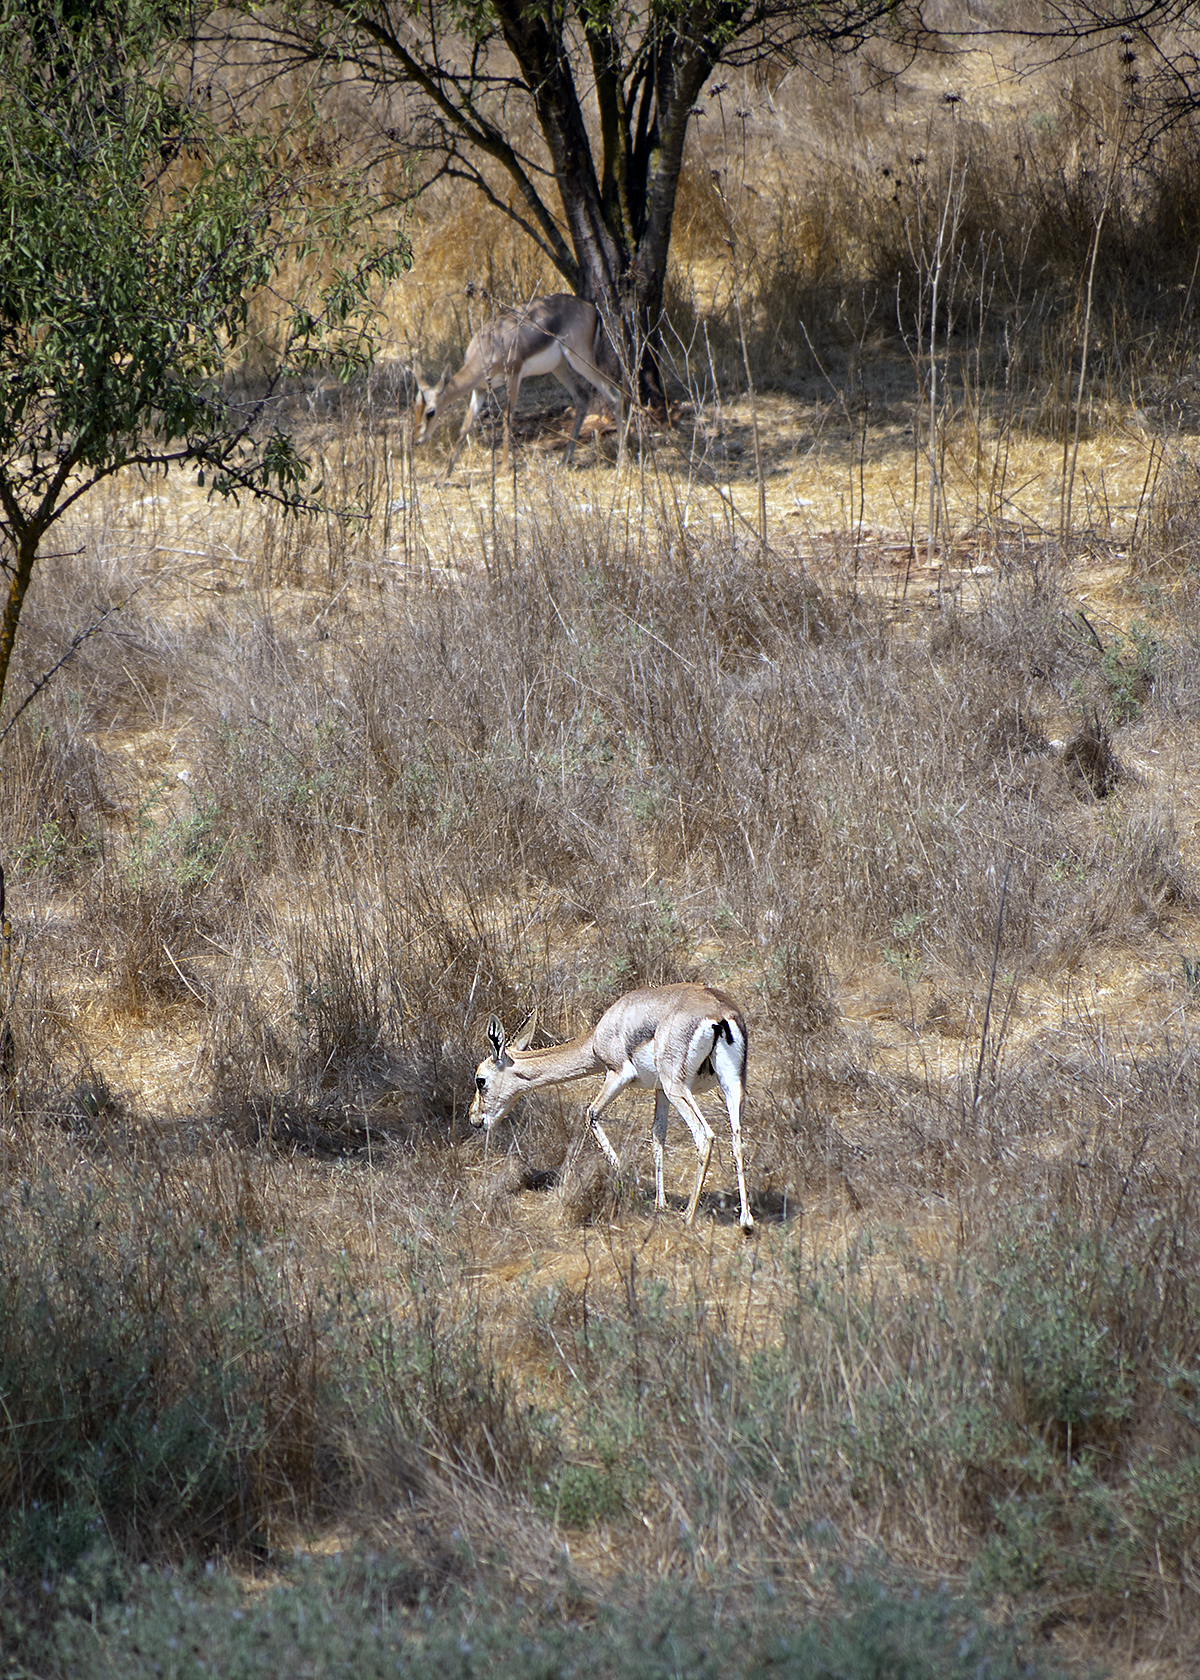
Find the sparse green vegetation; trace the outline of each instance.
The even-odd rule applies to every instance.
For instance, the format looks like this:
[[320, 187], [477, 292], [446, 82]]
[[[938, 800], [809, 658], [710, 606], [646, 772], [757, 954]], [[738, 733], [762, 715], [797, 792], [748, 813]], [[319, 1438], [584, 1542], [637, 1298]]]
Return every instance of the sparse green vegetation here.
[[1159, 639], [1142, 621], [1135, 619], [1130, 624], [1127, 635], [1118, 637], [1105, 648], [1102, 658], [1102, 667], [1113, 721], [1118, 725], [1135, 721], [1140, 714], [1144, 702], [1153, 686], [1161, 659], [1162, 649]]

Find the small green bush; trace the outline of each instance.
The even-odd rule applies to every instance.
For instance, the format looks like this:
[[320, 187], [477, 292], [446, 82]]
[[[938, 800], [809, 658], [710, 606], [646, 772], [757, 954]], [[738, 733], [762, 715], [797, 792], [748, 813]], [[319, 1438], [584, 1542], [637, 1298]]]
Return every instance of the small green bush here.
[[1118, 635], [1105, 648], [1101, 658], [1101, 665], [1114, 724], [1120, 725], [1136, 721], [1152, 689], [1163, 660], [1164, 650], [1162, 640], [1140, 620], [1133, 620], [1126, 635]]

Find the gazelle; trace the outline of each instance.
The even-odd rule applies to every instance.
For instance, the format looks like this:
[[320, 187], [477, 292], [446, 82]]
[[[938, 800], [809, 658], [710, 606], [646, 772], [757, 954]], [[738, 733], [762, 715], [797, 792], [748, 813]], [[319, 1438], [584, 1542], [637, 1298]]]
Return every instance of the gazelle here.
[[[413, 364], [417, 391], [412, 410], [414, 444], [420, 445], [431, 437], [448, 405], [470, 392], [466, 416], [443, 477], [448, 479], [478, 413], [482, 391], [507, 385], [504, 425], [503, 471], [508, 468], [512, 417], [522, 381], [528, 377], [552, 373], [571, 395], [576, 415], [566, 460], [569, 464], [587, 411], [587, 399], [571, 375], [576, 373], [616, 406], [620, 449], [624, 442], [624, 399], [619, 377], [611, 370], [612, 357], [596, 305], [569, 294], [555, 294], [506, 311], [480, 329], [470, 341], [462, 367], [451, 379], [449, 366], [435, 386], [428, 386], [418, 362]], [[601, 372], [602, 360], [611, 372]]]
[[664, 1209], [663, 1156], [669, 1105], [674, 1106], [691, 1131], [699, 1157], [697, 1175], [685, 1220], [693, 1224], [715, 1137], [693, 1094], [720, 1086], [728, 1112], [740, 1200], [739, 1224], [749, 1234], [754, 1224], [747, 1197], [741, 1139], [748, 1046], [746, 1023], [739, 1007], [726, 993], [696, 983], [636, 989], [619, 999], [601, 1017], [592, 1032], [553, 1048], [529, 1049], [534, 1022], [509, 1044], [498, 1017], [491, 1015], [487, 1034], [492, 1053], [476, 1069], [476, 1092], [469, 1115], [472, 1126], [492, 1129], [524, 1094], [542, 1086], [604, 1073], [604, 1085], [586, 1115], [596, 1141], [611, 1165], [619, 1171], [620, 1162], [598, 1118], [620, 1093], [635, 1084], [656, 1090], [652, 1139], [654, 1160], [656, 1209]]

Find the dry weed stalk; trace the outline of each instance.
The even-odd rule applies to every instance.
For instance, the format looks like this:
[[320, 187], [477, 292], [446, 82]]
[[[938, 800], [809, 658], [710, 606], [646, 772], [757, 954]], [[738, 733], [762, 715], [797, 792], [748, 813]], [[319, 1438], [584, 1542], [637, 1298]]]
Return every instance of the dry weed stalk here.
[[17, 1115], [16, 1050], [12, 1026], [13, 1007], [16, 995], [16, 984], [12, 969], [12, 932], [7, 910], [4, 867], [0, 863], [0, 1124], [11, 1124]]
[[1112, 143], [1112, 160], [1092, 234], [1087, 266], [1079, 375], [1076, 396], [1073, 434], [1068, 433], [1071, 406], [1069, 388], [1064, 424], [1062, 478], [1063, 482], [1060, 539], [1065, 549], [1071, 538], [1071, 510], [1082, 420], [1083, 398], [1087, 374], [1096, 263], [1105, 219], [1108, 212], [1123, 159], [1123, 148], [1131, 104], [1125, 103], [1119, 128]]

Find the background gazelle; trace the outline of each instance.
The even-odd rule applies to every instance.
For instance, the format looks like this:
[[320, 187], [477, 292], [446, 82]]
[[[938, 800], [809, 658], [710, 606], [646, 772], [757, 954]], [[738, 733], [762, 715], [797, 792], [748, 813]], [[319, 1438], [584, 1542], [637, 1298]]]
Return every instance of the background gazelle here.
[[582, 390], [571, 376], [576, 373], [616, 406], [619, 448], [624, 445], [624, 403], [619, 374], [600, 371], [613, 360], [596, 305], [569, 294], [554, 294], [504, 312], [477, 332], [469, 343], [463, 365], [451, 379], [448, 366], [436, 386], [427, 386], [419, 364], [413, 364], [417, 390], [412, 410], [414, 444], [421, 444], [431, 437], [448, 405], [470, 392], [466, 416], [443, 477], [449, 477], [479, 411], [481, 392], [490, 387], [507, 386], [504, 420], [503, 469], [508, 469], [512, 417], [523, 378], [552, 373], [571, 395], [576, 415], [566, 460], [570, 463], [587, 409], [586, 387]]
[[619, 1170], [620, 1162], [598, 1119], [620, 1092], [635, 1084], [657, 1090], [652, 1135], [655, 1171], [656, 1208], [664, 1209], [663, 1156], [669, 1105], [673, 1105], [691, 1130], [699, 1157], [697, 1176], [685, 1219], [693, 1222], [710, 1160], [715, 1136], [693, 1095], [719, 1085], [727, 1107], [740, 1197], [739, 1223], [746, 1233], [753, 1228], [745, 1181], [741, 1139], [748, 1046], [747, 1029], [740, 1007], [724, 992], [692, 983], [634, 990], [622, 997], [603, 1014], [592, 1032], [560, 1046], [529, 1050], [532, 1023], [509, 1045], [499, 1019], [492, 1014], [487, 1032], [492, 1054], [476, 1070], [476, 1091], [469, 1117], [472, 1125], [491, 1129], [524, 1094], [539, 1087], [605, 1072], [604, 1086], [586, 1114], [595, 1138], [609, 1162]]

